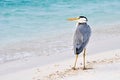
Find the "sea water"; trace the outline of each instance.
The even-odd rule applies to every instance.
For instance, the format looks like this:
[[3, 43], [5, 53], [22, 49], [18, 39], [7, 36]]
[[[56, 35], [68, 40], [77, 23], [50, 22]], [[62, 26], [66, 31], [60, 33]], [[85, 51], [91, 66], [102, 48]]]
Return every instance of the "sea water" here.
[[[51, 55], [57, 53], [57, 54], [61, 54], [66, 51], [72, 49], [72, 39], [75, 28], [75, 22], [71, 22], [67, 21], [67, 18], [73, 17], [77, 17], [83, 15], [87, 17], [88, 19], [88, 23], [92, 28], [94, 33], [97, 35], [101, 33], [107, 34], [111, 34], [119, 33], [120, 11], [120, 0], [0, 0], [0, 62], [4, 62], [12, 60], [20, 59], [26, 57], [38, 56], [47, 55]], [[106, 30], [104, 31], [105, 26]]]

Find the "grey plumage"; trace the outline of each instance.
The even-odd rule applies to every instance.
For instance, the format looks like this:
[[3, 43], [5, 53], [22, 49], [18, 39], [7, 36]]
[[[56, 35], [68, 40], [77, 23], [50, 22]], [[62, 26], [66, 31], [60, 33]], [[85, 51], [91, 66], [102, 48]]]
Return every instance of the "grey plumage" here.
[[75, 54], [80, 54], [86, 46], [89, 40], [91, 34], [91, 30], [90, 26], [86, 23], [78, 23], [77, 28], [75, 32], [73, 41], [74, 51]]

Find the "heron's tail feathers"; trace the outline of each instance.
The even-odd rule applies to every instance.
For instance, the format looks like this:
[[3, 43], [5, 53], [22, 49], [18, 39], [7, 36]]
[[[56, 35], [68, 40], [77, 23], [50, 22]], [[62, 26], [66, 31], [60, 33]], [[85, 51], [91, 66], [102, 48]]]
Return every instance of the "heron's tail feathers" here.
[[83, 48], [81, 46], [80, 48], [76, 48], [76, 54], [80, 54], [83, 50]]

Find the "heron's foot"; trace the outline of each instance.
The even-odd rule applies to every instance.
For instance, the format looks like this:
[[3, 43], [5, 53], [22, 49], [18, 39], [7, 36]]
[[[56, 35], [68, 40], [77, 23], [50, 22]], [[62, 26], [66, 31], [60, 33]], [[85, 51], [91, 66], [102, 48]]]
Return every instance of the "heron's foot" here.
[[81, 68], [78, 68], [72, 67], [73, 70], [79, 70]]
[[87, 70], [87, 68], [85, 67], [83, 67], [83, 70]]
[[73, 70], [78, 70], [74, 67], [72, 67]]

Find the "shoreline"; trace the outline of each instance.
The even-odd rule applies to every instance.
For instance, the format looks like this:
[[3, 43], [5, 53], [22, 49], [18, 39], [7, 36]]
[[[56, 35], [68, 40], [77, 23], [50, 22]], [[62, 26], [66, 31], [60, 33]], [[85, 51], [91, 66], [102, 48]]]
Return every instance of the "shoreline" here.
[[[44, 56], [50, 55], [59, 54], [66, 52], [68, 50], [70, 50], [72, 54], [72, 51], [71, 51], [73, 47], [72, 44], [72, 40], [74, 32], [72, 32], [69, 34], [65, 33], [67, 34], [64, 36], [62, 34], [58, 36], [55, 36], [50, 38], [50, 36], [47, 40], [47, 38], [44, 40], [40, 40], [39, 38], [37, 39], [22, 41], [9, 44], [7, 44], [7, 45], [3, 47], [1, 45], [0, 49], [1, 53], [0, 54], [1, 55], [0, 60], [1, 63], [7, 62], [19, 59], [22, 59], [27, 57]], [[118, 43], [120, 42], [116, 39], [120, 39], [119, 34], [119, 28], [120, 28], [118, 25], [118, 29], [114, 29], [113, 27], [107, 29], [106, 27], [102, 29], [97, 29], [93, 28], [93, 32], [88, 45], [88, 48], [90, 48], [88, 51], [89, 52], [94, 53], [93, 49], [96, 45], [93, 44], [97, 43], [98, 45], [96, 46], [101, 46], [101, 47], [108, 43], [111, 50], [113, 46], [114, 49], [116, 49], [116, 44], [118, 48], [120, 46], [116, 43], [118, 42]], [[110, 48], [107, 49], [106, 46], [107, 47], [109, 46], [105, 45], [106, 47], [105, 48], [104, 46], [105, 50], [107, 50]], [[92, 48], [91, 45], [95, 46]], [[61, 39], [58, 38], [60, 37]], [[115, 41], [115, 45], [114, 43]], [[3, 62], [2, 60], [3, 58]], [[102, 44], [99, 44], [100, 43]], [[90, 47], [89, 46], [90, 44]]]

